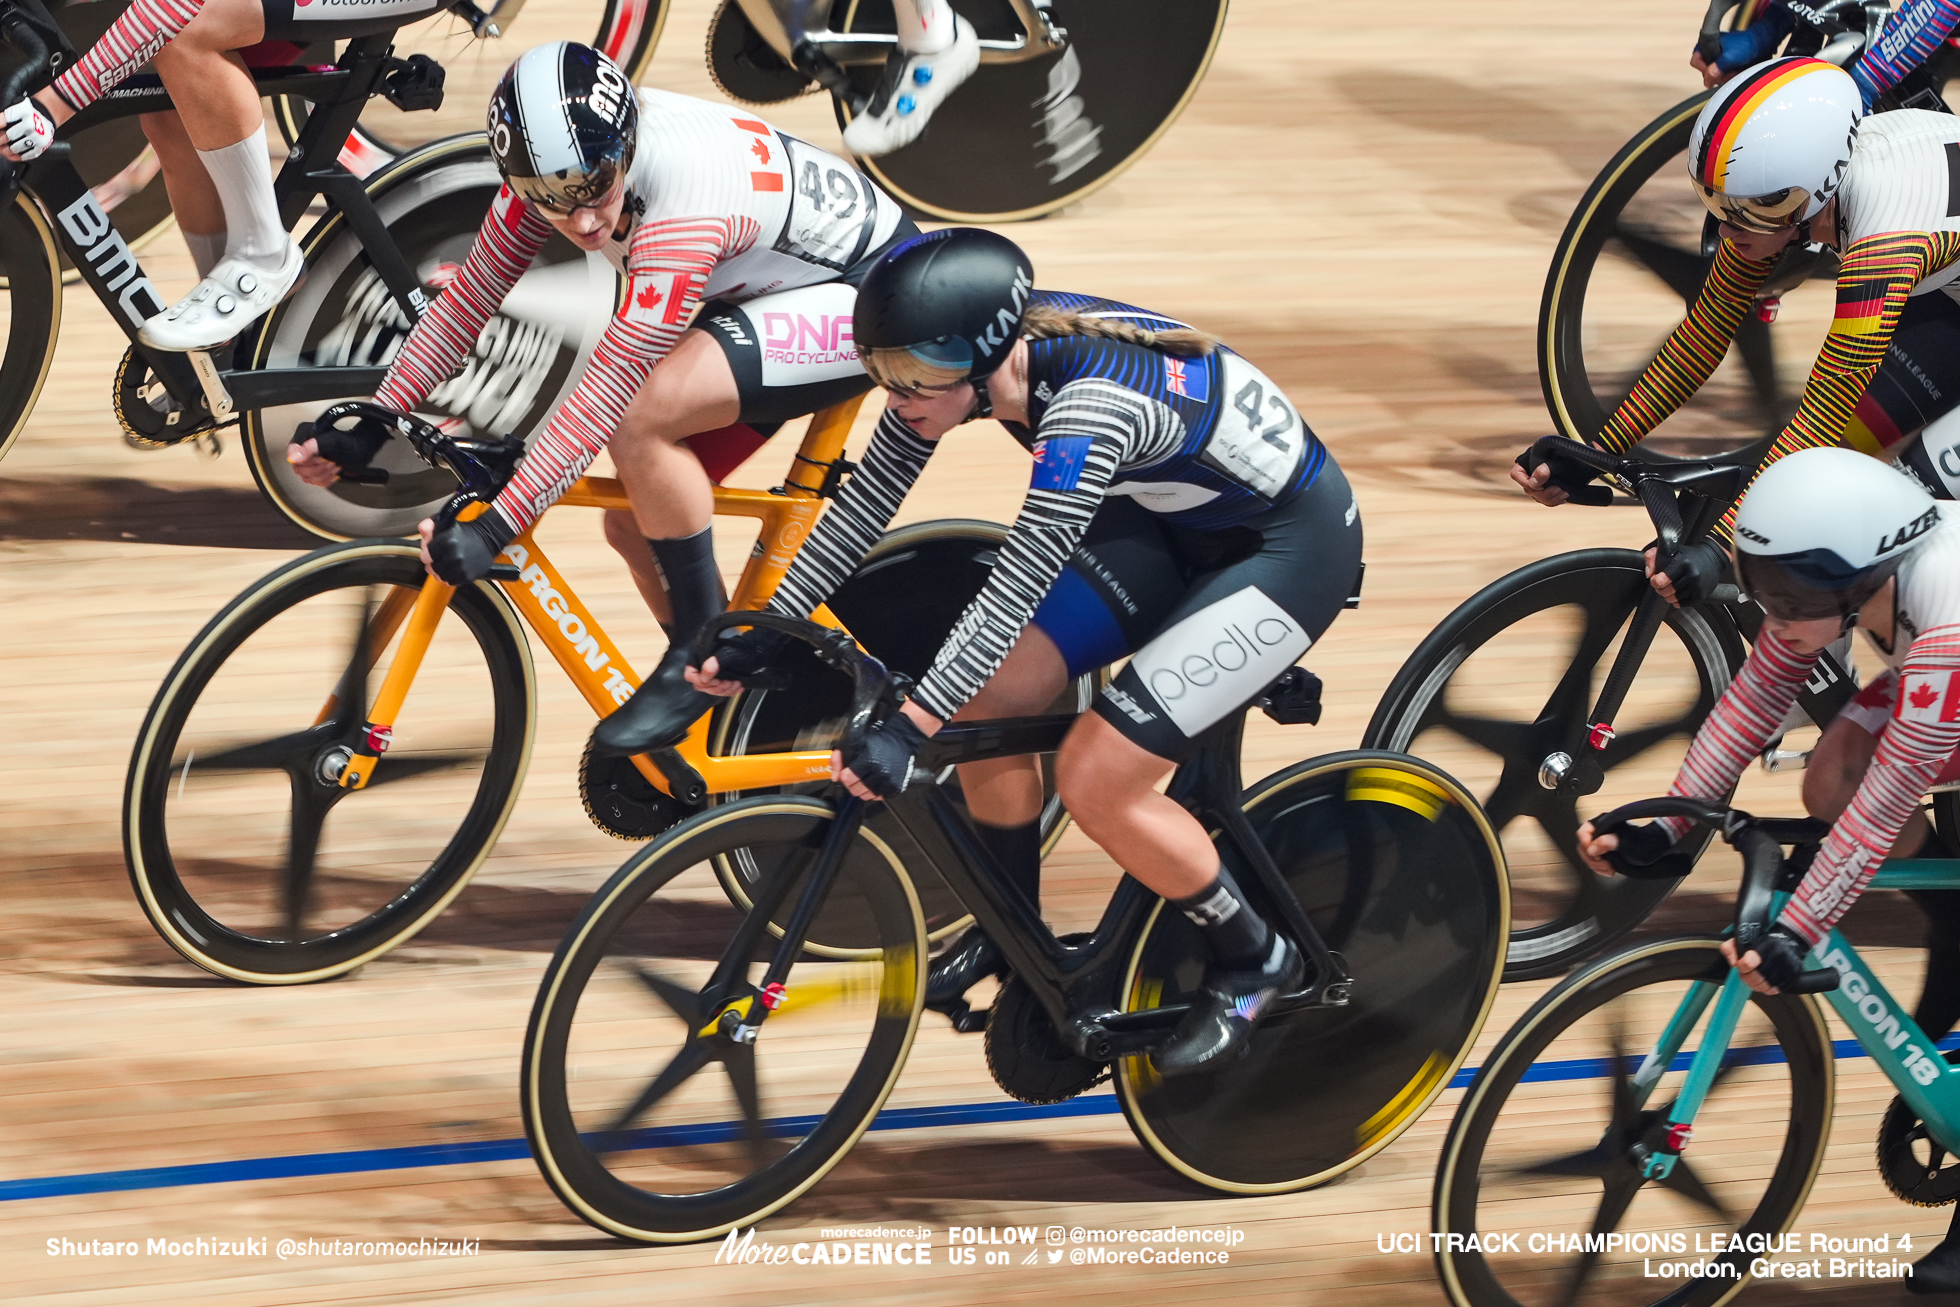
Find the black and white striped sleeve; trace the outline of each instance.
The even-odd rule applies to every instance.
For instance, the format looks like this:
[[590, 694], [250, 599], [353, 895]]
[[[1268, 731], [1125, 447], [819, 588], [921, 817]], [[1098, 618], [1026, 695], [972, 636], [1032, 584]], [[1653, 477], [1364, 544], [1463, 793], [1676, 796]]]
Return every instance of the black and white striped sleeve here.
[[[987, 582], [955, 626], [912, 698], [941, 720], [952, 717], [997, 670], [1068, 561], [1095, 514], [1118, 467], [1151, 462], [1180, 446], [1183, 424], [1171, 410], [1119, 384], [1099, 378], [1085, 378], [1062, 387], [1044, 414], [1037, 434], [1037, 449], [1059, 450], [1073, 440], [1087, 443], [1064, 454], [1040, 454], [1068, 461], [1081, 457], [1080, 471], [1059, 478], [1037, 466], [1034, 481]], [[1058, 479], [1066, 488], [1044, 488]]]
[[768, 605], [766, 611], [803, 618], [830, 597], [880, 538], [928, 461], [936, 443], [921, 439], [888, 409], [876, 428], [862, 461], [812, 530]]

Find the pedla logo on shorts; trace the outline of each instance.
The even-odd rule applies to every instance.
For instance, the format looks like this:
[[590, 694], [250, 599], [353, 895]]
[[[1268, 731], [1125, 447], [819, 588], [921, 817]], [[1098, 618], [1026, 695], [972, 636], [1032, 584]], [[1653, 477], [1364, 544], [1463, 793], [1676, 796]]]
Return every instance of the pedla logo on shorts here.
[[1187, 737], [1195, 736], [1231, 712], [1276, 678], [1311, 646], [1311, 638], [1291, 616], [1260, 589], [1250, 585], [1186, 617], [1154, 639], [1133, 658], [1133, 667], [1158, 704]]

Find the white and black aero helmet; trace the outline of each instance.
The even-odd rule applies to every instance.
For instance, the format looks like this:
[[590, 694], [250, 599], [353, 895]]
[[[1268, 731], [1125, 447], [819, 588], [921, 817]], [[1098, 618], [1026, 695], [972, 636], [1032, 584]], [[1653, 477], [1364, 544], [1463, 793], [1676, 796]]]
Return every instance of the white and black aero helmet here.
[[1856, 612], [1896, 571], [1915, 545], [1941, 523], [1941, 509], [1919, 485], [1881, 461], [1840, 447], [1801, 450], [1771, 465], [1760, 475], [1743, 500], [1737, 516], [1735, 542], [1738, 580], [1746, 594], [1773, 616], [1787, 620], [1841, 618]]
[[505, 181], [518, 196], [547, 210], [562, 213], [604, 202], [631, 166], [637, 137], [638, 99], [625, 73], [602, 53], [587, 45], [560, 41], [534, 47], [510, 66], [491, 96], [487, 125], [493, 155]]
[[985, 379], [1003, 363], [1019, 336], [1032, 287], [1031, 261], [1015, 243], [979, 228], [949, 228], [909, 238], [882, 255], [862, 278], [856, 302], [853, 329], [858, 352], [872, 378], [882, 386], [901, 393], [943, 389], [969, 379], [980, 393]]

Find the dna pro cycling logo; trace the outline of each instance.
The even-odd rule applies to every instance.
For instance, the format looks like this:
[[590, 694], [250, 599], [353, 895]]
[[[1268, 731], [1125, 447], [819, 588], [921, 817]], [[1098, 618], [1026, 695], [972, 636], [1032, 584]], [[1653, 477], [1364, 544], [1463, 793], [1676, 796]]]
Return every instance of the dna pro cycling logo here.
[[1165, 713], [1187, 737], [1194, 737], [1256, 694], [1295, 662], [1313, 642], [1302, 627], [1258, 587], [1249, 585], [1185, 618], [1161, 634], [1134, 657], [1132, 667]]

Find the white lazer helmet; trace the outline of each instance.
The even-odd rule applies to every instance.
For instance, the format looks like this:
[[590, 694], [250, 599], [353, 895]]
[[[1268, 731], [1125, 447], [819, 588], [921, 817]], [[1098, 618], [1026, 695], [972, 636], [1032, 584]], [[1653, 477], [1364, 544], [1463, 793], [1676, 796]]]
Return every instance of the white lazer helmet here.
[[1941, 511], [1933, 499], [1916, 483], [1879, 460], [1842, 448], [1816, 448], [1796, 452], [1764, 469], [1743, 500], [1735, 522], [1736, 573], [1743, 591], [1773, 616], [1789, 621], [1840, 618], [1856, 612], [1895, 572], [1916, 543], [1941, 523]]
[[1698, 115], [1688, 146], [1689, 169], [1699, 197], [1718, 218], [1744, 230], [1771, 233], [1814, 218], [1834, 196], [1847, 166], [1864, 105], [1857, 84], [1847, 71], [1820, 59], [1796, 57], [1768, 61], [1743, 70], [1715, 93]]

